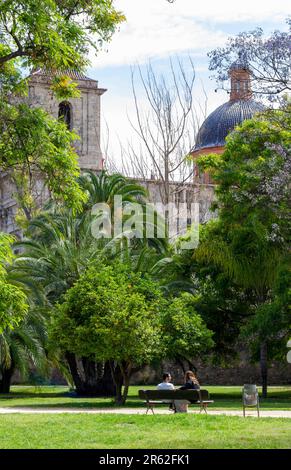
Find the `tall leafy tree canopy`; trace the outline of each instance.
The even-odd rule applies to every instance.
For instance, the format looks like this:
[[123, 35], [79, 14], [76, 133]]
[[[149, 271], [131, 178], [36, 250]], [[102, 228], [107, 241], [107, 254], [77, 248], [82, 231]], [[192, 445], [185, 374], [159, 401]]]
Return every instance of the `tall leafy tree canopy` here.
[[[200, 158], [200, 166], [211, 173], [213, 180], [218, 184], [216, 192], [217, 198], [213, 208], [218, 209], [219, 219], [211, 224], [207, 238], [201, 242], [194, 256], [208, 262], [214, 262], [224, 270], [230, 278], [248, 294], [251, 312], [254, 318], [251, 329], [253, 337], [260, 346], [260, 354], [263, 382], [263, 394], [267, 393], [267, 355], [268, 343], [276, 337], [285, 338], [291, 326], [290, 316], [283, 305], [287, 302], [286, 284], [289, 260], [290, 208], [290, 183], [291, 151], [290, 147], [291, 137], [290, 104], [286, 104], [285, 109], [269, 111], [245, 122], [228, 136], [225, 151], [222, 155], [208, 155]], [[272, 330], [266, 327], [275, 316], [278, 320], [273, 323]], [[279, 282], [280, 277], [286, 281]], [[280, 290], [277, 283], [281, 284]]]
[[243, 234], [251, 230], [267, 244], [269, 248], [286, 249], [290, 230], [289, 212], [290, 208], [290, 197], [289, 190], [290, 186], [291, 152], [290, 146], [291, 136], [291, 107], [288, 103], [283, 110], [268, 111], [244, 123], [228, 136], [225, 152], [221, 155], [211, 154], [200, 159], [200, 164], [203, 169], [210, 172], [214, 181], [218, 185], [216, 190], [217, 200], [213, 207], [219, 210], [219, 216], [227, 231], [231, 228], [235, 231], [239, 230]]
[[75, 210], [80, 208], [85, 198], [76, 181], [79, 171], [77, 156], [73, 146], [77, 136], [69, 131], [63, 123], [54, 119], [42, 110], [23, 103], [27, 92], [27, 83], [23, 76], [24, 71], [41, 68], [45, 68], [62, 75], [54, 78], [52, 85], [53, 92], [60, 98], [79, 95], [75, 85], [65, 74], [66, 69], [82, 70], [88, 63], [88, 53], [90, 49], [99, 50], [103, 42], [109, 41], [120, 22], [124, 20], [123, 15], [115, 9], [112, 0], [67, 0], [63, 1], [45, 0], [41, 1], [33, 0], [0, 0], [0, 7], [0, 166], [8, 175], [15, 188], [15, 194], [21, 209], [21, 218], [30, 219], [34, 214], [38, 204], [35, 200], [35, 179], [41, 177], [52, 197], [64, 201]]
[[114, 8], [113, 0], [41, 0], [0, 0], [0, 37], [1, 41], [0, 52], [0, 66], [13, 59], [20, 58], [24, 66], [29, 67], [74, 68], [79, 68], [88, 63], [86, 56], [90, 47], [98, 50], [102, 43], [109, 40], [120, 22], [124, 20], [124, 16]]

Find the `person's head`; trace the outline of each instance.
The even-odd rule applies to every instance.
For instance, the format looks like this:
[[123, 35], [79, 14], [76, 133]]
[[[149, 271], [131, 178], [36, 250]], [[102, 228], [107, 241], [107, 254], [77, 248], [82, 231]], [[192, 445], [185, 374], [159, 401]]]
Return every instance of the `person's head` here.
[[163, 377], [163, 382], [167, 382], [167, 383], [171, 381], [172, 377], [171, 377], [170, 373], [164, 373], [162, 377]]
[[198, 384], [199, 383], [197, 378], [194, 373], [195, 372], [193, 372], [189, 370], [190, 371], [186, 371], [185, 376], [185, 382], [191, 382], [191, 381]]

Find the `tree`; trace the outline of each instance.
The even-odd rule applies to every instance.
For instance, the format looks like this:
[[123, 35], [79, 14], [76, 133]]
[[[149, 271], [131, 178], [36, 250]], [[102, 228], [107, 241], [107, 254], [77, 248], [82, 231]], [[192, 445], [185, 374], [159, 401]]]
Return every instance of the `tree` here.
[[290, 111], [287, 105], [286, 110], [269, 112], [244, 123], [228, 137], [224, 154], [201, 157], [200, 164], [203, 169], [208, 169], [217, 185], [216, 191], [217, 201], [213, 206], [218, 209], [219, 220], [212, 225], [208, 239], [197, 248], [196, 256], [216, 263], [240, 286], [250, 293], [251, 305], [251, 313], [263, 321], [257, 321], [256, 335], [260, 343], [260, 359], [263, 390], [263, 395], [267, 396], [267, 374], [268, 338], [263, 320], [265, 316], [259, 313], [267, 310], [269, 303], [274, 301], [274, 290], [281, 269], [288, 254], [288, 239], [290, 231], [289, 213], [290, 209], [289, 193], [290, 181]]
[[[116, 241], [112, 239], [113, 235], [108, 239], [94, 238], [92, 234], [92, 224], [97, 216], [92, 214], [91, 210], [96, 203], [106, 203], [113, 209], [114, 196], [121, 194], [123, 198], [123, 209], [130, 203], [144, 198], [145, 190], [141, 186], [132, 183], [121, 175], [108, 175], [102, 172], [97, 175], [90, 173], [80, 177], [79, 182], [82, 189], [88, 197], [82, 211], [75, 215], [69, 208], [54, 206], [30, 221], [26, 234], [26, 238], [16, 245], [22, 250], [15, 263], [14, 270], [18, 277], [34, 289], [35, 296], [41, 296], [49, 309], [62, 299], [67, 290], [71, 288], [92, 262], [102, 254], [109, 259], [121, 256], [127, 259], [135, 259], [135, 264], [140, 268], [144, 255], [150, 256], [150, 260], [155, 260], [156, 252], [159, 246], [146, 252], [142, 250], [146, 240], [137, 241], [127, 254], [126, 250], [128, 245], [121, 239]], [[59, 351], [60, 362], [68, 367], [78, 394], [83, 395], [109, 395], [113, 393], [113, 385], [108, 362], [97, 363], [86, 357], [80, 358], [68, 351], [60, 348], [57, 340], [50, 342], [51, 350]]]
[[[163, 315], [162, 321], [163, 341], [165, 345], [165, 357], [176, 360], [182, 368], [184, 373], [188, 368], [195, 368], [192, 362], [193, 358], [201, 357], [203, 353], [211, 348], [214, 344], [212, 340], [212, 332], [207, 328], [201, 317], [195, 310], [195, 297], [187, 292], [177, 297], [172, 299], [169, 303]], [[187, 367], [183, 366], [186, 360]]]
[[[236, 354], [236, 345], [241, 331], [249, 312], [249, 305], [244, 290], [240, 287], [224, 272], [222, 268], [213, 262], [197, 259], [194, 252], [187, 250], [181, 250], [177, 243], [177, 252], [164, 265], [160, 274], [163, 279], [163, 285], [168, 295], [179, 296], [181, 292], [186, 292], [192, 295], [193, 309], [200, 315], [208, 329], [213, 332], [212, 339], [214, 343], [211, 349], [209, 357], [214, 364], [227, 364]], [[210, 240], [211, 222], [200, 227], [199, 241], [203, 244], [205, 240]]]
[[124, 20], [124, 16], [114, 8], [112, 0], [44, 0], [40, 2], [36, 0], [1, 0], [0, 7], [0, 41], [1, 45], [0, 54], [0, 67], [10, 61], [19, 58], [25, 67], [43, 67], [57, 69], [71, 68], [79, 69], [86, 64], [86, 56], [91, 46], [97, 51], [104, 41], [109, 41], [119, 23]]
[[[97, 51], [104, 41], [109, 41], [119, 23], [124, 20], [123, 15], [115, 9], [111, 0], [68, 0], [64, 1], [52, 0], [45, 0], [41, 2], [34, 0], [0, 0], [0, 97], [1, 101], [0, 112], [0, 167], [5, 172], [2, 176], [8, 180], [15, 190], [15, 196], [20, 207], [21, 216], [30, 219], [44, 199], [48, 198], [48, 191], [57, 201], [61, 198], [76, 210], [80, 208], [84, 196], [75, 180], [79, 173], [76, 153], [73, 149], [73, 141], [77, 138], [76, 134], [69, 132], [63, 123], [53, 119], [41, 109], [19, 103], [24, 100], [27, 93], [27, 83], [23, 76], [23, 68], [30, 70], [43, 68], [58, 72], [60, 76], [55, 77], [52, 88], [57, 97], [75, 96], [78, 91], [75, 84], [65, 75], [67, 69], [82, 70], [88, 63], [87, 56], [90, 47]], [[40, 178], [43, 183], [40, 196], [41, 201], [36, 201]]]
[[144, 188], [137, 184], [132, 183], [120, 174], [108, 175], [103, 171], [97, 175], [90, 173], [82, 175], [79, 179], [80, 187], [87, 197], [81, 211], [76, 214], [71, 210], [60, 205], [48, 205], [46, 210], [30, 221], [24, 239], [14, 245], [23, 250], [16, 259], [15, 270], [22, 273], [23, 278], [35, 280], [43, 287], [48, 301], [52, 304], [56, 303], [62, 296], [76, 281], [88, 266], [106, 246], [111, 239], [95, 238], [92, 233], [92, 224], [96, 217], [91, 211], [96, 203], [105, 203], [113, 208], [114, 196], [121, 195], [123, 199], [123, 207], [132, 202], [136, 202], [146, 194]]
[[89, 268], [66, 294], [63, 303], [58, 305], [55, 315], [52, 320], [52, 335], [57, 338], [62, 347], [81, 357], [87, 357], [93, 360], [110, 362], [112, 373], [116, 387], [116, 403], [124, 404], [127, 397], [131, 375], [143, 366], [163, 357], [178, 359], [182, 367], [184, 360], [191, 364], [191, 358], [201, 354], [212, 346], [211, 333], [206, 327], [201, 318], [194, 310], [192, 296], [185, 294], [179, 298], [166, 300], [159, 285], [146, 274], [132, 271], [130, 267], [118, 261], [114, 261], [109, 264], [101, 259]]
[[22, 288], [16, 285], [9, 279], [8, 268], [11, 263], [13, 258], [13, 254], [11, 246], [13, 239], [12, 237], [0, 232], [0, 335], [4, 329], [12, 329], [19, 324], [28, 311], [28, 304], [26, 295]]
[[290, 79], [291, 73], [291, 19], [286, 20], [289, 27], [289, 31], [274, 31], [269, 37], [265, 37], [262, 29], [258, 28], [253, 31], [240, 33], [238, 36], [229, 38], [225, 47], [220, 47], [215, 49], [208, 54], [210, 61], [209, 69], [216, 72], [216, 78], [219, 83], [223, 82], [228, 79], [228, 72], [231, 65], [239, 58], [240, 62], [248, 66], [251, 72], [252, 86], [253, 92], [259, 95], [268, 97], [273, 100], [282, 93], [291, 91], [291, 83]]
[[261, 348], [259, 332], [261, 336], [267, 339], [268, 353], [268, 360], [274, 359], [284, 363], [286, 359], [286, 342], [290, 336], [291, 327], [290, 308], [290, 257], [288, 256], [283, 262], [281, 266], [275, 283], [273, 289], [272, 295], [269, 302], [259, 306], [254, 315], [250, 317], [242, 331], [242, 337], [247, 338], [250, 343], [251, 351], [251, 356], [254, 361], [260, 360], [260, 352]]
[[83, 189], [88, 193], [88, 200], [86, 206], [90, 211], [96, 203], [106, 203], [114, 210], [114, 197], [118, 195], [118, 196], [122, 197], [122, 202], [124, 206], [129, 203], [133, 203], [138, 201], [142, 202], [146, 198], [147, 194], [146, 190], [139, 184], [132, 181], [119, 173], [109, 174], [105, 171], [102, 171], [97, 175], [92, 172], [88, 172], [84, 175], [80, 176], [79, 181]]
[[[50, 213], [43, 213], [30, 222], [26, 236], [18, 245], [22, 250], [15, 263], [13, 270], [14, 274], [34, 290], [34, 298], [38, 298], [48, 311], [48, 318], [55, 303], [59, 301], [65, 293], [78, 279], [87, 266], [96, 258], [103, 247], [102, 243], [92, 237], [90, 215], [74, 215], [71, 210], [62, 208]], [[113, 394], [113, 390], [110, 367], [93, 363], [86, 359], [80, 360], [72, 354], [67, 351], [60, 349], [58, 341], [54, 342], [49, 339], [49, 355], [55, 357], [57, 366], [63, 369], [68, 369], [78, 394], [83, 395]]]
[[[129, 270], [126, 265], [116, 262], [109, 266], [100, 260], [97, 264], [87, 270], [65, 296], [65, 301], [58, 306], [52, 322], [52, 334], [56, 336], [62, 348], [67, 350], [81, 357], [88, 357], [96, 361], [110, 361], [112, 372], [116, 387], [116, 402], [123, 405], [126, 401], [130, 378], [133, 372], [161, 354], [161, 338], [159, 309], [161, 305], [161, 295], [155, 283], [149, 279]], [[122, 383], [124, 387], [122, 392]]]
[[[63, 200], [75, 210], [80, 208], [85, 197], [76, 180], [79, 173], [77, 155], [73, 147], [73, 142], [78, 136], [69, 131], [64, 124], [52, 118], [40, 108], [31, 108], [24, 104], [13, 106], [5, 103], [0, 110], [0, 165], [3, 172], [8, 174], [16, 189], [16, 197], [18, 201], [20, 215], [24, 215], [27, 221], [31, 219], [45, 195], [45, 189], [54, 197], [56, 201]], [[36, 178], [43, 178], [43, 187], [37, 200]]]
[[16, 370], [20, 372], [22, 378], [27, 378], [29, 369], [32, 365], [42, 372], [46, 372], [47, 360], [45, 348], [46, 346], [46, 334], [47, 332], [45, 319], [42, 314], [38, 310], [31, 308], [25, 317], [13, 330], [6, 328], [0, 335], [0, 393], [9, 393], [10, 389], [11, 381], [13, 374]]

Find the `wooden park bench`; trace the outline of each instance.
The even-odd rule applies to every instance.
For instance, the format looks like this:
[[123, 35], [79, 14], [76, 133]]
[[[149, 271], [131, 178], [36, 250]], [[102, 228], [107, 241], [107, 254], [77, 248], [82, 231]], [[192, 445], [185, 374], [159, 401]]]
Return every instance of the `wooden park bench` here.
[[146, 415], [150, 409], [154, 415], [154, 406], [157, 405], [164, 404], [171, 405], [174, 409], [174, 400], [185, 400], [190, 402], [190, 404], [194, 404], [200, 406], [200, 413], [204, 410], [207, 414], [207, 407], [209, 403], [213, 403], [213, 400], [210, 400], [209, 392], [206, 390], [178, 390], [139, 390], [139, 398], [143, 399], [147, 406]]

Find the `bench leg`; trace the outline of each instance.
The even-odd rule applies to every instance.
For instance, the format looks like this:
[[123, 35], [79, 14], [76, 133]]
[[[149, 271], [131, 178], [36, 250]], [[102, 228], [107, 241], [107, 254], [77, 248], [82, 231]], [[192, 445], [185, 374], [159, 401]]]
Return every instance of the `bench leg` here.
[[207, 415], [207, 404], [203, 404], [203, 402], [200, 406], [200, 414], [203, 410]]
[[146, 414], [148, 414], [149, 410], [151, 410], [153, 415], [154, 413], [153, 406], [152, 406], [148, 404], [147, 403], [147, 407]]
[[147, 413], [148, 415], [148, 411], [151, 410], [153, 415], [154, 413], [155, 415], [154, 411], [153, 406], [148, 404], [147, 407], [146, 415]]

